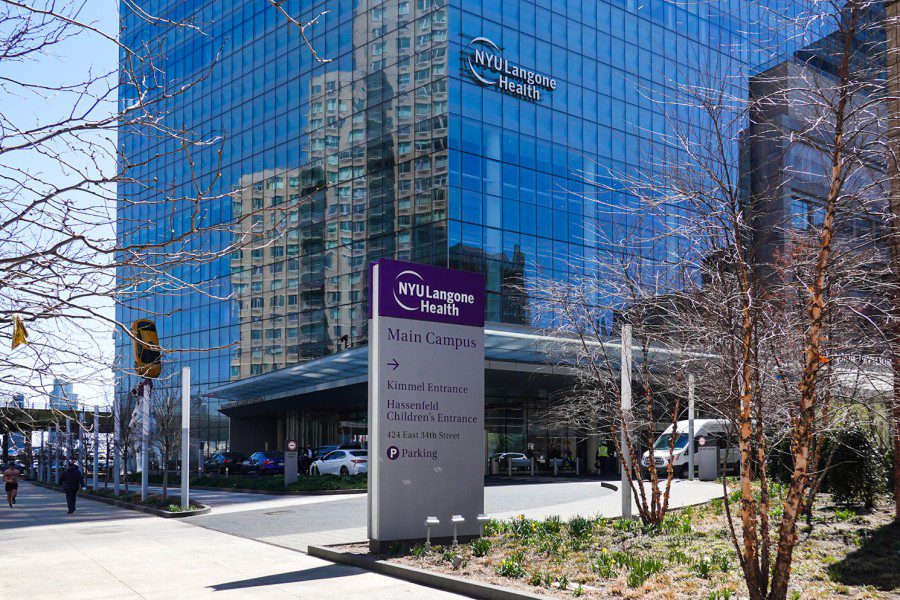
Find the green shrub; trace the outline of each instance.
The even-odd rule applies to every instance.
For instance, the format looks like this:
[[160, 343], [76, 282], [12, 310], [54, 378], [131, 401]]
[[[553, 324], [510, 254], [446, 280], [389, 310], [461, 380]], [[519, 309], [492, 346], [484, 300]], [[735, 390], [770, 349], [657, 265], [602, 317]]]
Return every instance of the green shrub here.
[[582, 541], [588, 540], [590, 538], [593, 528], [593, 524], [592, 520], [580, 516], [576, 516], [569, 520], [567, 524], [568, 533], [571, 538]]
[[538, 587], [542, 586], [544, 578], [542, 574], [538, 569], [530, 573], [529, 583], [533, 586]]
[[474, 556], [479, 557], [483, 557], [490, 551], [491, 547], [491, 543], [489, 540], [482, 537], [483, 538], [478, 538], [472, 541], [471, 545]]
[[874, 507], [876, 496], [884, 487], [886, 480], [881, 450], [876, 443], [877, 434], [869, 428], [854, 424], [836, 433], [834, 441], [832, 461], [824, 482], [827, 490], [831, 492], [836, 503], [845, 506], [863, 506], [868, 509]]
[[541, 524], [541, 529], [543, 533], [550, 535], [556, 535], [560, 533], [562, 526], [562, 524], [559, 516], [552, 515], [546, 518]]
[[416, 558], [422, 558], [426, 556], [429, 551], [428, 547], [424, 544], [418, 544], [411, 549], [411, 555]]

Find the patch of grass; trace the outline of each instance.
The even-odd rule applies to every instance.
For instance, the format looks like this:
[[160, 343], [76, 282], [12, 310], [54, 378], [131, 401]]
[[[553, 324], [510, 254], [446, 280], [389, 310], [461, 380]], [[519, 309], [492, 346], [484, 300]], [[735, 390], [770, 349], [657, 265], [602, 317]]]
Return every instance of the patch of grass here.
[[640, 525], [638, 521], [634, 519], [622, 518], [615, 520], [612, 527], [616, 531], [626, 533], [636, 532], [640, 530]]
[[645, 557], [633, 561], [631, 568], [628, 573], [626, 579], [627, 585], [632, 588], [640, 587], [648, 578], [655, 574], [663, 571], [664, 567], [662, 560], [651, 557]]
[[836, 509], [834, 512], [835, 519], [840, 522], [848, 521], [856, 517], [857, 513], [851, 509]]

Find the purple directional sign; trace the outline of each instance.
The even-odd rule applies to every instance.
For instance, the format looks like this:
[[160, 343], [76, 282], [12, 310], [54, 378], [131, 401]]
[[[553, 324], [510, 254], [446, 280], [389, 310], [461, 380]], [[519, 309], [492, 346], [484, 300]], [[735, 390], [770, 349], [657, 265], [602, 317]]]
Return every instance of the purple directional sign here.
[[[371, 267], [378, 264], [380, 286], [377, 305], [379, 316], [400, 318], [479, 327], [484, 327], [484, 294], [485, 282], [482, 274], [461, 271], [388, 259], [381, 259], [371, 264], [369, 282], [373, 281]], [[370, 298], [369, 311], [371, 319], [373, 303]]]

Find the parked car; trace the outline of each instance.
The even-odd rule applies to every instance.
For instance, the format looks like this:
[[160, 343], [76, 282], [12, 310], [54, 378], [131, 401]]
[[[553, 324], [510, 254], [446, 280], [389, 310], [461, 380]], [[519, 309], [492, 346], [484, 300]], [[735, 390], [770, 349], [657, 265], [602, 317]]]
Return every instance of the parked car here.
[[242, 464], [242, 473], [251, 475], [275, 475], [284, 473], [284, 453], [275, 451], [263, 451], [254, 453], [245, 461]]
[[[701, 437], [705, 446], [717, 446], [722, 449], [721, 456], [722, 463], [727, 463], [727, 469], [736, 468], [740, 460], [739, 449], [736, 443], [728, 444], [728, 437], [731, 427], [730, 421], [723, 419], [694, 419], [694, 442], [689, 444], [689, 424], [687, 420], [677, 421], [677, 437], [674, 443], [673, 460], [672, 464], [676, 477], [688, 477], [689, 458], [691, 453], [696, 453], [700, 445]], [[654, 465], [659, 473], [665, 473], [668, 460], [669, 446], [674, 429], [670, 426], [659, 436], [654, 445]], [[641, 462], [644, 471], [649, 470], [649, 450], [643, 454]]]
[[512, 460], [512, 466], [514, 470], [521, 469], [531, 469], [531, 459], [527, 457], [524, 453], [516, 452], [506, 452], [504, 453], [496, 453], [489, 456], [489, 458], [497, 460], [501, 472], [509, 468], [509, 461]]
[[227, 468], [229, 473], [239, 473], [242, 469], [242, 464], [249, 457], [237, 452], [217, 452], [208, 458], [204, 464], [204, 472], [211, 473], [224, 474]]
[[314, 449], [313, 454], [313, 461], [323, 458], [328, 454], [333, 451], [339, 449], [339, 445], [324, 445], [318, 447]]
[[324, 457], [314, 461], [310, 467], [310, 475], [326, 474], [353, 475], [361, 473], [367, 473], [368, 459], [368, 454], [367, 450], [335, 450], [329, 453]]

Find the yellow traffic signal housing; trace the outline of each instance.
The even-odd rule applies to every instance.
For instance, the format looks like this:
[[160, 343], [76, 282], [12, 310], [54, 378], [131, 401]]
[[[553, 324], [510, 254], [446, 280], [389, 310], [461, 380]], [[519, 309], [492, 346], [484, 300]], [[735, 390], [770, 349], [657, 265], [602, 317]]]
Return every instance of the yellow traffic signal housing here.
[[137, 375], [141, 377], [154, 379], [159, 377], [161, 370], [161, 356], [155, 322], [148, 320], [142, 319], [134, 322], [131, 327], [131, 332], [134, 338], [133, 342], [135, 362], [135, 368]]

